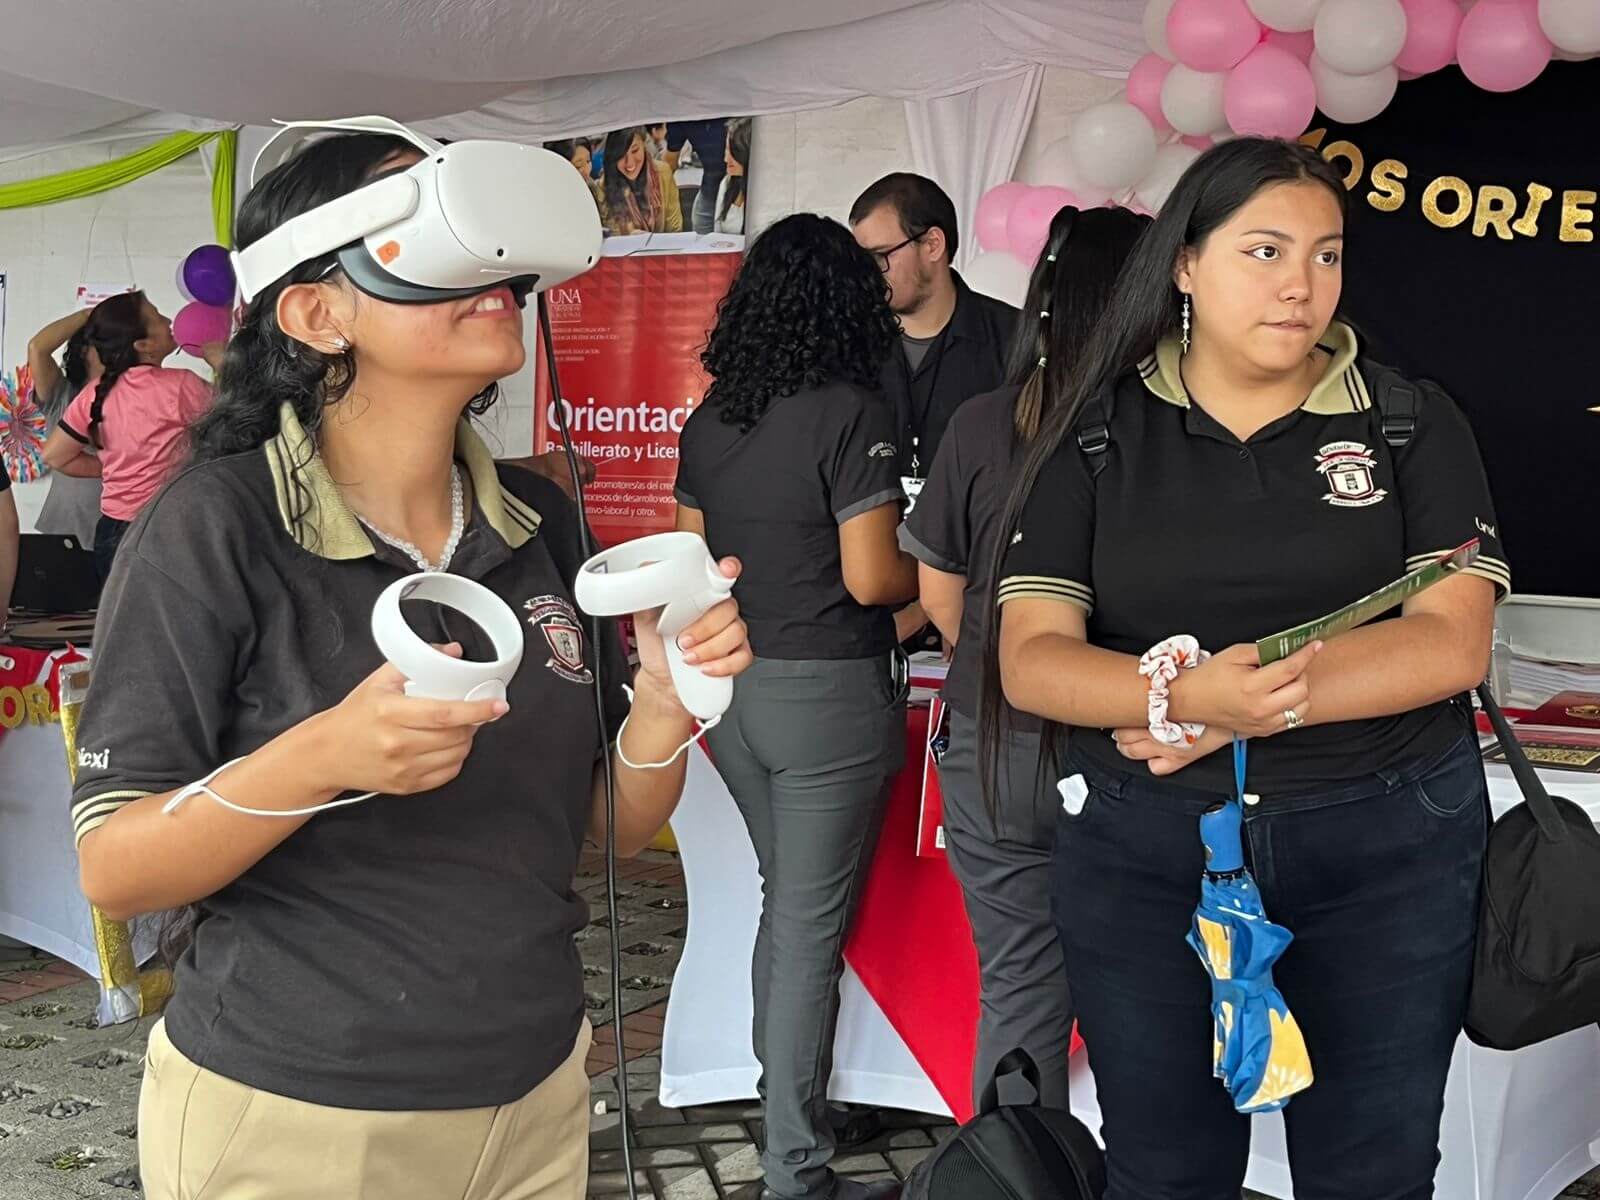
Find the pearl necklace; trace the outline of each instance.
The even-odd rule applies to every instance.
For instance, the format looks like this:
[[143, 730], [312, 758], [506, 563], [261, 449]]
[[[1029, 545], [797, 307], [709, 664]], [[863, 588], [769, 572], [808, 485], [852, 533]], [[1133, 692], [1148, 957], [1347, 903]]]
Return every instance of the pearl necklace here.
[[464, 490], [459, 467], [453, 464], [451, 470], [451, 499], [452, 511], [451, 530], [437, 565], [431, 563], [413, 542], [392, 536], [379, 528], [362, 515], [356, 514], [359, 521], [373, 534], [390, 546], [407, 555], [420, 570], [427, 572], [446, 572], [464, 532]]

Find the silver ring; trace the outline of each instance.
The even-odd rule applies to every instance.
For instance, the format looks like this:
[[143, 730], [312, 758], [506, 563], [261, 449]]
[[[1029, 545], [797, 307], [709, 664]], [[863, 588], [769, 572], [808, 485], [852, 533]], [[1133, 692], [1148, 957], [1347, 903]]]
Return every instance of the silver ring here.
[[1294, 730], [1300, 728], [1304, 723], [1304, 718], [1297, 713], [1294, 709], [1289, 709], [1284, 712], [1284, 717], [1286, 721], [1286, 730]]

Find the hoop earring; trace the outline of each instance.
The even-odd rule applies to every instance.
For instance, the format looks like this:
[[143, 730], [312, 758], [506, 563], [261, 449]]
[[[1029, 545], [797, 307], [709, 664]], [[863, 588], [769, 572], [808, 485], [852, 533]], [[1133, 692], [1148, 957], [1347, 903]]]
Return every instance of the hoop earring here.
[[1191, 323], [1191, 302], [1188, 294], [1184, 294], [1182, 306], [1182, 328], [1181, 347], [1183, 353], [1187, 353], [1191, 343], [1190, 333]]

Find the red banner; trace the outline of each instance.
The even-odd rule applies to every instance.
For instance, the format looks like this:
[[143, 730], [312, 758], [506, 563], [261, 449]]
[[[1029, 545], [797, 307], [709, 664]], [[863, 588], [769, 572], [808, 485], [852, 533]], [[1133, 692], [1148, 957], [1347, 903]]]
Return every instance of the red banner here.
[[[721, 301], [743, 257], [735, 252], [606, 257], [587, 275], [547, 293], [556, 357], [574, 450], [596, 465], [597, 477], [586, 493], [588, 515], [600, 541], [610, 544], [672, 528], [675, 510], [672, 491], [677, 472], [677, 441], [684, 422], [703, 396], [706, 381], [699, 360]], [[560, 447], [560, 437], [541, 356], [534, 430], [536, 454]]]

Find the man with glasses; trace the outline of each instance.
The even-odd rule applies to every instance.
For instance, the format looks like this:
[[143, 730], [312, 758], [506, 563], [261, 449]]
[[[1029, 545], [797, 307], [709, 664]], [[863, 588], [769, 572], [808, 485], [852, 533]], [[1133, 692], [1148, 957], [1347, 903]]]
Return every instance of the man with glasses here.
[[[996, 389], [1005, 382], [1005, 360], [1018, 312], [1007, 304], [972, 291], [951, 267], [959, 244], [955, 207], [947, 194], [932, 179], [903, 171], [882, 177], [859, 196], [849, 215], [856, 241], [874, 255], [890, 287], [890, 305], [902, 323], [902, 353], [891, 356], [883, 375], [883, 391], [894, 410], [899, 431], [900, 471], [909, 502], [914, 503], [951, 415], [967, 399]], [[904, 641], [926, 621], [919, 606], [897, 615], [897, 626]]]

